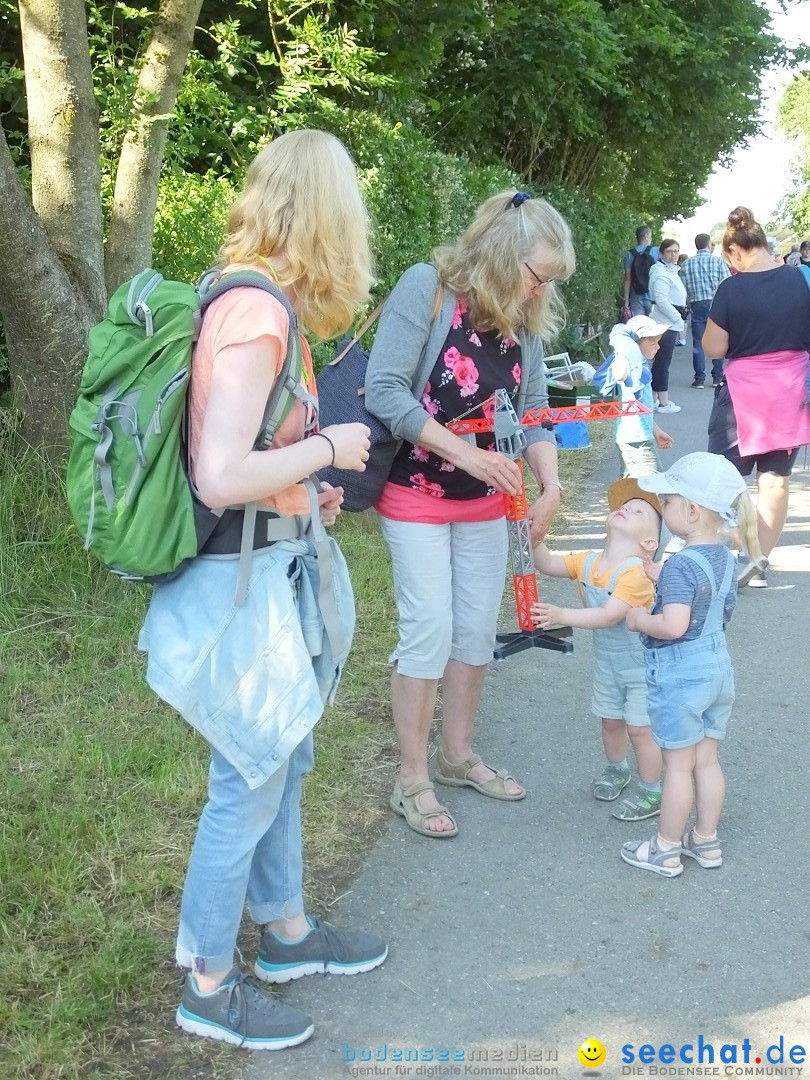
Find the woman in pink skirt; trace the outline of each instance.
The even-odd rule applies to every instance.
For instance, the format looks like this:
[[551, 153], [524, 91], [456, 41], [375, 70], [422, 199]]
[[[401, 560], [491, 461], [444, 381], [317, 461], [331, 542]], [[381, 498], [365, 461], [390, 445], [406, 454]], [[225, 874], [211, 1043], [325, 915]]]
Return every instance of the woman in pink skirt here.
[[[810, 443], [810, 406], [808, 402], [808, 348], [810, 344], [810, 291], [802, 274], [789, 265], [775, 266], [765, 234], [747, 207], [737, 207], [729, 216], [722, 243], [725, 258], [736, 274], [720, 283], [712, 303], [702, 343], [707, 357], [727, 359], [724, 383], [717, 388], [709, 428], [709, 451], [725, 455], [745, 477], [756, 469], [758, 532], [763, 555], [769, 555], [779, 540], [788, 512], [789, 479], [800, 447]], [[765, 573], [745, 557], [739, 567], [738, 584], [766, 587]]]

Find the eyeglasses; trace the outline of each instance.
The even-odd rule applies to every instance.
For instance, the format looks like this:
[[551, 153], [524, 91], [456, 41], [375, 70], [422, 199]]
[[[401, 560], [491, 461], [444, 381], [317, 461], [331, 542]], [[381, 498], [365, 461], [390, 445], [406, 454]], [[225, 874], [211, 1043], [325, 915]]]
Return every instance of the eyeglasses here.
[[542, 279], [537, 275], [528, 263], [524, 263], [524, 265], [531, 275], [535, 280], [536, 284], [532, 286], [532, 291], [537, 288], [547, 286], [558, 280], [554, 278]]

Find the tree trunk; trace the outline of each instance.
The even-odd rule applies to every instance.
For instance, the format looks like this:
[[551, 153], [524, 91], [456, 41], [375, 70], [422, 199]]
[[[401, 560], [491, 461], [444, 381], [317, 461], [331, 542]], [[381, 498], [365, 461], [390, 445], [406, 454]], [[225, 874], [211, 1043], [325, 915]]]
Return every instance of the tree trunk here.
[[96, 312], [102, 312], [106, 299], [103, 277], [103, 228], [100, 191], [98, 109], [93, 92], [84, 3], [80, 0], [20, 0], [20, 10], [31, 161], [33, 206], [55, 252], [71, 278]]
[[69, 275], [23, 189], [0, 126], [0, 232], [4, 239], [0, 247], [0, 304], [9, 351], [10, 369], [16, 404], [24, 414], [24, 434], [27, 439], [59, 454], [66, 441], [66, 416], [75, 398], [77, 376], [86, 347], [86, 332], [98, 316], [98, 310]]
[[143, 61], [133, 102], [130, 128], [123, 142], [117, 173], [108, 239], [105, 270], [107, 287], [111, 294], [120, 283], [150, 264], [159, 178], [171, 115], [175, 105], [179, 85], [191, 46], [202, 0], [161, 0], [157, 20]]

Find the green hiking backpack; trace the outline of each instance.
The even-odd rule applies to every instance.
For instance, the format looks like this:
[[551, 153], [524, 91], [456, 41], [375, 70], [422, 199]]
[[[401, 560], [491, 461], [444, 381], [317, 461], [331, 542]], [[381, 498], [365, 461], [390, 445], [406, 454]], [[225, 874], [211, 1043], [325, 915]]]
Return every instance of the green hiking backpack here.
[[[127, 579], [154, 582], [170, 579], [219, 532], [236, 533], [236, 540], [221, 540], [216, 550], [247, 554], [278, 539], [264, 522], [257, 530], [256, 505], [212, 511], [197, 499], [189, 479], [186, 401], [194, 346], [206, 308], [216, 298], [234, 287], [252, 286], [271, 294], [283, 304], [290, 318], [287, 354], [269, 399], [255, 447], [266, 450], [296, 397], [309, 399], [301, 381], [301, 349], [295, 314], [283, 293], [259, 272], [237, 272], [218, 279], [218, 271], [209, 271], [196, 286], [168, 280], [149, 268], [121, 286], [110, 299], [105, 319], [89, 332], [89, 355], [83, 371], [78, 401], [71, 415], [72, 445], [67, 472], [67, 497], [74, 521], [88, 549], [112, 572]], [[240, 565], [240, 586], [247, 582]], [[259, 511], [268, 519], [279, 515]]]

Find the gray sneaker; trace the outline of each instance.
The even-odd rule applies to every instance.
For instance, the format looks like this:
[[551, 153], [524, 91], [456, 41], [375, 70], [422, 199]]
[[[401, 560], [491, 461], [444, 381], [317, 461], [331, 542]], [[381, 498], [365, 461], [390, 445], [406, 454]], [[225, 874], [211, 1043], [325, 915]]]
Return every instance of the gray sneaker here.
[[177, 1025], [186, 1032], [222, 1041], [251, 1050], [277, 1050], [303, 1043], [313, 1034], [314, 1026], [310, 1017], [299, 1010], [279, 1002], [259, 987], [252, 978], [243, 974], [238, 968], [234, 968], [220, 987], [210, 994], [201, 994], [197, 989], [192, 974], [187, 975], [183, 997], [175, 1017]]
[[764, 564], [763, 568], [758, 567], [752, 560], [743, 557], [738, 559], [737, 570], [737, 587], [740, 589], [746, 586], [757, 588], [767, 588], [767, 582], [765, 571], [769, 564], [767, 559], [763, 560]]
[[381, 965], [387, 957], [388, 949], [383, 939], [374, 934], [358, 931], [341, 931], [321, 923], [317, 919], [307, 916], [312, 930], [296, 942], [286, 942], [269, 930], [264, 930], [254, 970], [257, 977], [265, 982], [282, 983], [315, 973], [354, 974], [366, 972]]

